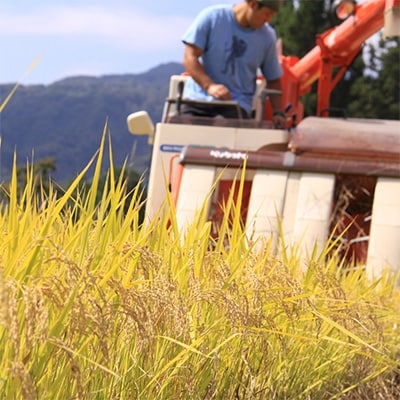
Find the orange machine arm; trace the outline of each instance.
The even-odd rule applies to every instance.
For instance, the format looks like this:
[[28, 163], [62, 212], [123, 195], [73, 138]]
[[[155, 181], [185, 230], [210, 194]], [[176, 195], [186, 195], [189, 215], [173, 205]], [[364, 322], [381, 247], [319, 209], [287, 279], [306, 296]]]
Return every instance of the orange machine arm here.
[[[313, 83], [319, 79], [318, 86], [318, 94], [317, 115], [323, 115], [329, 108], [330, 94], [362, 47], [364, 42], [384, 26], [384, 13], [390, 8], [400, 8], [400, 0], [367, 0], [362, 3], [355, 5], [355, 12], [341, 24], [325, 32], [317, 37], [317, 45], [301, 59], [296, 62], [283, 60], [284, 70], [289, 84], [287, 89], [290, 93], [284, 94], [284, 101], [296, 103], [299, 97], [309, 91]], [[340, 68], [332, 79], [332, 71], [335, 66]]]

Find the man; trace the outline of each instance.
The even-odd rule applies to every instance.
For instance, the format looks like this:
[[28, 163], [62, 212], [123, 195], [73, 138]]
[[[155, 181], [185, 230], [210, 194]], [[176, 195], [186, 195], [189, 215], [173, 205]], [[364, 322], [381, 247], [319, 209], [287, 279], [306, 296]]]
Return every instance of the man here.
[[[234, 100], [240, 105], [242, 113], [245, 117], [250, 118], [252, 112], [253, 98], [255, 93], [257, 73], [260, 69], [267, 82], [268, 89], [281, 90], [281, 79], [282, 71], [277, 54], [276, 43], [276, 34], [272, 27], [268, 24], [281, 7], [281, 0], [245, 0], [233, 7], [229, 5], [219, 5], [206, 8], [199, 14], [182, 38], [185, 47], [183, 63], [190, 77], [186, 82], [183, 97], [189, 99], [204, 101], [227, 100]], [[214, 116], [220, 114], [226, 117], [236, 117], [236, 112], [234, 108], [214, 107], [206, 107], [185, 105], [182, 112], [197, 115], [209, 115]], [[280, 95], [275, 95], [270, 97], [271, 102], [274, 113], [274, 122], [277, 127], [285, 127], [285, 119], [282, 110], [282, 100]]]

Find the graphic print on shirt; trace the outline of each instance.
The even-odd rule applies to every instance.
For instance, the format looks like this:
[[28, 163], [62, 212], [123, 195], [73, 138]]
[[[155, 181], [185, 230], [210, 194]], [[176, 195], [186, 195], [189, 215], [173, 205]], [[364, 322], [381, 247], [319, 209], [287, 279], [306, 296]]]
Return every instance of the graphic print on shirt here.
[[244, 40], [237, 37], [238, 36], [233, 36], [231, 46], [226, 51], [226, 56], [222, 71], [225, 75], [226, 73], [235, 74], [236, 64], [236, 59], [241, 58], [247, 50], [247, 44]]

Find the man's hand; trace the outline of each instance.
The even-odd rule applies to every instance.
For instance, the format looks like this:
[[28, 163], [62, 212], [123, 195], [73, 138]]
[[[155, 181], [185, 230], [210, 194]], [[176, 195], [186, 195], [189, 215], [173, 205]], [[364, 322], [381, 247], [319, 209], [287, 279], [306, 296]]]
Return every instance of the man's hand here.
[[228, 88], [222, 84], [214, 83], [205, 71], [203, 66], [199, 60], [203, 52], [201, 49], [194, 45], [186, 44], [185, 47], [184, 58], [183, 63], [186, 69], [189, 74], [198, 84], [201, 87], [210, 95], [219, 100], [231, 100], [231, 94]]
[[206, 91], [210, 95], [217, 99], [222, 100], [231, 100], [231, 94], [228, 88], [222, 84], [213, 83], [208, 86], [208, 87]]

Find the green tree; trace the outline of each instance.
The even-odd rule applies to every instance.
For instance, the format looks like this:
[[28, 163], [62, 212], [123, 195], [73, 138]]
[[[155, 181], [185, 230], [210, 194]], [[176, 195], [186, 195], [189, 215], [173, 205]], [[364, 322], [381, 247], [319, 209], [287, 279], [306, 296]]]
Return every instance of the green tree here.
[[[323, 32], [331, 26], [331, 21], [329, 15], [329, 11], [325, 0], [315, 0], [311, 1], [305, 0], [300, 0], [297, 2], [290, 0], [286, 0], [282, 11], [277, 15], [273, 21], [278, 37], [282, 39], [283, 50], [283, 54], [287, 56], [295, 56], [300, 59], [316, 46], [316, 36]], [[315, 114], [316, 104], [317, 83], [313, 84], [310, 92], [303, 96], [301, 100], [304, 106], [306, 116]]]
[[283, 10], [274, 18], [274, 24], [278, 37], [282, 38], [283, 46], [283, 51], [285, 55], [293, 55], [301, 58], [316, 45], [316, 36], [330, 27], [330, 22], [329, 13], [327, 9], [325, 0], [301, 0], [297, 3], [291, 0], [285, 0]]
[[54, 157], [46, 157], [42, 159], [35, 163], [31, 166], [29, 164], [17, 167], [17, 177], [18, 187], [22, 190], [26, 186], [27, 182], [28, 171], [32, 168], [32, 173], [34, 189], [37, 193], [38, 192], [43, 189], [47, 194], [49, 186], [52, 179], [50, 174], [56, 170], [56, 163]]
[[386, 42], [380, 41], [379, 52], [375, 48], [370, 52], [372, 60], [371, 63], [374, 72], [379, 73], [376, 77], [372, 75], [368, 75], [358, 78], [351, 88], [350, 95], [350, 101], [348, 109], [350, 115], [356, 117], [366, 117], [382, 119], [400, 119], [400, 42], [398, 38]]
[[[17, 166], [16, 172], [17, 184], [17, 190], [18, 196], [21, 196], [25, 189], [28, 183], [28, 178], [30, 181], [32, 192], [39, 204], [40, 204], [49, 193], [50, 184], [52, 181], [51, 173], [56, 170], [56, 163], [54, 158], [50, 157], [42, 158], [36, 163], [32, 165], [28, 163], [25, 165]], [[0, 184], [0, 207], [1, 207], [8, 203], [9, 199], [11, 182], [9, 181]]]
[[[117, 182], [122, 173], [122, 178], [124, 186], [124, 191], [127, 197], [124, 206], [124, 215], [128, 211], [134, 192], [137, 188], [140, 196], [137, 200], [143, 203], [146, 196], [146, 188], [143, 182], [142, 176], [137, 172], [130, 168], [115, 167], [114, 172], [115, 178]], [[96, 203], [99, 204], [103, 196], [104, 190], [107, 184], [110, 184], [108, 171], [102, 173], [99, 179], [96, 196]], [[92, 185], [92, 180], [86, 180], [81, 182], [72, 197], [78, 196], [79, 197], [85, 197]], [[139, 215], [140, 222], [142, 222], [144, 217], [144, 206], [137, 204], [140, 208]], [[80, 217], [76, 214], [76, 218]]]

